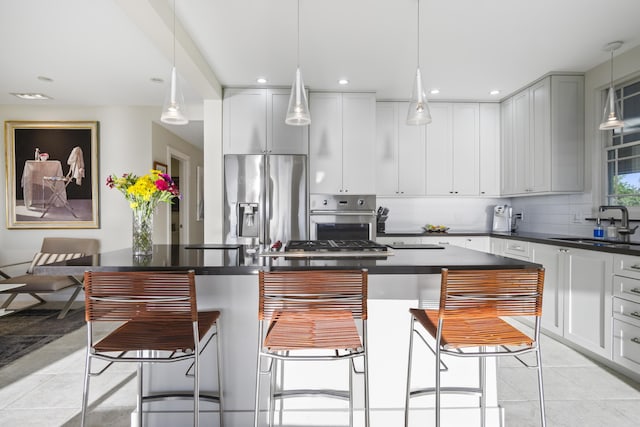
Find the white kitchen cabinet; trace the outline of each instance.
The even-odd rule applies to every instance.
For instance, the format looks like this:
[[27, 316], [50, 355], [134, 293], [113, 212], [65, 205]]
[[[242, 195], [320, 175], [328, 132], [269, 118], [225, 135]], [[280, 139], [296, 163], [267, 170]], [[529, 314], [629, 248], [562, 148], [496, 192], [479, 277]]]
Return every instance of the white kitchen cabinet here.
[[569, 340], [594, 353], [610, 359], [612, 355], [612, 289], [613, 255], [602, 252], [576, 249], [570, 248], [563, 253], [565, 270], [563, 276], [565, 281], [564, 304], [564, 337]]
[[543, 265], [545, 269], [545, 277], [543, 295], [543, 304], [541, 324], [542, 328], [563, 337], [564, 323], [564, 288], [563, 288], [565, 269], [563, 263], [567, 249], [555, 246], [533, 243], [531, 245], [532, 262]]
[[503, 101], [501, 110], [502, 130], [502, 194], [513, 196], [535, 194], [578, 192], [583, 190], [584, 158], [584, 76], [550, 75]]
[[308, 154], [308, 126], [289, 126], [284, 123], [290, 91], [289, 89], [233, 89], [225, 89], [223, 104], [223, 154], [259, 154], [263, 153], [282, 154]]
[[500, 190], [500, 104], [496, 103], [479, 103], [479, 193], [483, 196], [500, 196]]
[[613, 361], [635, 372], [640, 374], [640, 258], [626, 255], [614, 255], [613, 296]]
[[318, 93], [310, 93], [310, 111], [312, 118], [310, 129], [310, 192], [336, 194], [342, 193], [365, 194], [375, 194], [374, 154], [376, 110], [375, 95], [371, 93]]
[[432, 103], [431, 107], [432, 123], [427, 126], [427, 146], [426, 150], [427, 160], [427, 195], [449, 196], [454, 195], [479, 195], [479, 103]]
[[444, 234], [435, 234], [433, 235], [428, 235], [423, 237], [422, 242], [427, 244], [446, 245], [456, 246], [489, 253], [490, 249], [490, 238], [487, 236], [455, 236]]
[[504, 256], [523, 260], [530, 261], [531, 259], [531, 250], [530, 243], [526, 241], [522, 241], [509, 239], [506, 239], [504, 245], [503, 252]]
[[418, 236], [397, 236], [393, 237], [389, 236], [378, 236], [375, 241], [380, 244], [391, 245], [414, 244], [419, 244], [423, 243], [422, 237]]
[[376, 109], [376, 194], [380, 196], [419, 196], [425, 194], [425, 126], [411, 126], [406, 124], [407, 102], [376, 102]]

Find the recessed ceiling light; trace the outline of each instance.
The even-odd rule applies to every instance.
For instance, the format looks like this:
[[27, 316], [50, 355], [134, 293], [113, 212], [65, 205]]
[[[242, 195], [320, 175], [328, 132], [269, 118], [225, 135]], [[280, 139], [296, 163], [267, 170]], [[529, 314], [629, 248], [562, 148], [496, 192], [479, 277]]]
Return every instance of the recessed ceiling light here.
[[17, 97], [21, 99], [30, 100], [43, 100], [54, 99], [42, 93], [9, 93], [12, 95]]
[[44, 76], [38, 76], [37, 79], [45, 82], [52, 82], [55, 81], [51, 78]]
[[439, 94], [440, 92], [440, 90], [436, 88], [430, 90], [430, 94]]
[[268, 83], [267, 82], [268, 80], [267, 79], [263, 77], [260, 77], [256, 79], [257, 83], [262, 84]]
[[151, 82], [160, 84], [164, 83], [164, 79], [163, 79], [159, 77], [151, 77], [150, 80]]
[[349, 84], [349, 80], [348, 79], [342, 78], [343, 79], [339, 79], [338, 82], [341, 85], [345, 85]]
[[500, 94], [500, 90], [492, 90], [488, 93], [490, 93], [490, 95], [496, 95]]

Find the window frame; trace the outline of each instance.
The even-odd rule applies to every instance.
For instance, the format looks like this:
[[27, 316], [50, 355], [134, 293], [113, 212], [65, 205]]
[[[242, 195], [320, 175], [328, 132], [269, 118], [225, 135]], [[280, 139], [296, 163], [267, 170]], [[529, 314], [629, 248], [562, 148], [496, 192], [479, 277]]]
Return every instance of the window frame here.
[[[602, 161], [601, 161], [603, 176], [602, 182], [603, 184], [601, 200], [606, 204], [621, 204], [618, 202], [611, 202], [609, 193], [610, 183], [609, 167], [611, 162], [608, 155], [613, 151], [615, 158], [613, 162], [617, 171], [611, 176], [618, 176], [617, 172], [620, 165], [620, 158], [618, 155], [621, 150], [630, 149], [631, 152], [635, 148], [640, 150], [640, 126], [636, 125], [634, 130], [626, 132], [625, 128], [603, 132], [601, 136], [602, 146]], [[629, 118], [625, 116], [624, 106], [624, 100], [633, 97], [637, 97], [640, 101], [640, 76], [637, 75], [632, 78], [614, 86], [616, 93], [616, 98], [620, 104], [621, 114], [625, 121]], [[626, 206], [633, 217], [640, 217], [640, 205]], [[608, 87], [599, 91], [601, 98], [601, 107], [600, 112], [604, 108]], [[637, 138], [633, 141], [625, 143], [623, 141], [626, 135], [637, 135]], [[623, 90], [635, 85], [638, 86], [634, 92], [628, 93]], [[630, 160], [635, 158], [640, 163], [640, 153], [637, 154], [628, 158]], [[639, 183], [637, 197], [640, 198], [640, 185]], [[640, 120], [640, 112], [634, 117]], [[640, 173], [640, 166], [637, 171]]]

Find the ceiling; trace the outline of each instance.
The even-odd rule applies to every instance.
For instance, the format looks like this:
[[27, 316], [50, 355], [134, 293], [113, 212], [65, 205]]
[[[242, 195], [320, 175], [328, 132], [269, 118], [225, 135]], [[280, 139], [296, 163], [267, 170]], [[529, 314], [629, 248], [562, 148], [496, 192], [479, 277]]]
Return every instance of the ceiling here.
[[[0, 36], [3, 41], [0, 58], [0, 104], [97, 105], [162, 105], [172, 62], [172, 3], [167, 0], [22, 0], [2, 3], [0, 10]], [[617, 39], [625, 43], [618, 53], [640, 45], [639, 0], [448, 0], [420, 0], [420, 65], [426, 87], [440, 89], [439, 95], [429, 95], [430, 100], [465, 100], [496, 101], [551, 71], [584, 72], [608, 60], [609, 54], [602, 47]], [[202, 145], [202, 100], [220, 97], [220, 87], [258, 86], [256, 78], [267, 77], [269, 86], [291, 86], [296, 66], [296, 0], [176, 0], [176, 63], [194, 122], [186, 127], [170, 129], [196, 145]], [[378, 99], [404, 100], [409, 97], [417, 63], [417, 0], [300, 0], [300, 67], [308, 90], [376, 91]], [[41, 92], [54, 98], [46, 101], [24, 101], [11, 96], [10, 92]], [[349, 78], [350, 85], [339, 86], [338, 78]], [[502, 91], [498, 96], [488, 94], [493, 88]], [[152, 77], [165, 79], [164, 83], [151, 82]], [[38, 80], [41, 75], [54, 81]]]

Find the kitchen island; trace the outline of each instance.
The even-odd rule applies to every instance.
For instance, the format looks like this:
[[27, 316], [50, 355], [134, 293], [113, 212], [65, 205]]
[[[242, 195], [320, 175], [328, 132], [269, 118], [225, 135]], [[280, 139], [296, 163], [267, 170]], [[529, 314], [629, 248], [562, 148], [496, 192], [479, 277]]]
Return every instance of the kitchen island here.
[[[152, 257], [144, 259], [133, 258], [130, 248], [35, 268], [36, 274], [63, 274], [82, 275], [86, 270], [103, 271], [163, 270], [195, 270], [199, 310], [221, 309], [221, 337], [226, 426], [252, 426], [258, 336], [257, 323], [258, 290], [257, 272], [264, 268], [279, 270], [314, 269], [352, 269], [367, 268], [369, 272], [368, 311], [371, 426], [402, 425], [404, 414], [404, 396], [410, 320], [408, 309], [420, 303], [438, 305], [441, 268], [515, 268], [538, 267], [531, 263], [452, 246], [423, 248], [391, 249], [386, 256], [301, 258], [259, 253], [245, 246], [208, 245], [186, 246], [156, 245]], [[303, 399], [292, 399], [285, 403], [285, 425], [346, 425], [347, 416], [347, 402]], [[167, 390], [190, 390], [193, 380], [184, 376], [186, 366], [157, 365], [149, 366], [150, 374], [145, 376], [145, 388], [152, 391]], [[287, 366], [284, 374], [289, 388], [304, 380], [346, 388], [346, 369], [297, 367], [293, 364]], [[172, 401], [167, 403], [153, 403], [144, 409], [150, 426], [189, 425], [191, 406], [189, 402]], [[465, 417], [478, 421], [477, 398], [462, 396], [454, 402], [469, 409], [443, 410], [443, 420], [456, 423]], [[426, 348], [415, 349], [414, 360], [424, 360], [423, 366], [414, 370], [414, 386], [433, 381], [433, 357]], [[203, 390], [216, 390], [215, 371], [215, 350], [210, 346], [202, 357], [201, 386]], [[453, 380], [477, 382], [477, 361], [463, 360], [450, 363]], [[495, 365], [488, 362], [488, 404], [490, 417], [488, 425], [497, 425], [498, 416]], [[432, 398], [412, 401], [412, 425], [432, 419]], [[217, 425], [216, 405], [203, 403], [201, 407], [201, 422], [205, 425]], [[361, 396], [361, 380], [356, 377], [356, 408], [355, 425], [362, 425]], [[267, 387], [260, 394], [266, 399]]]

